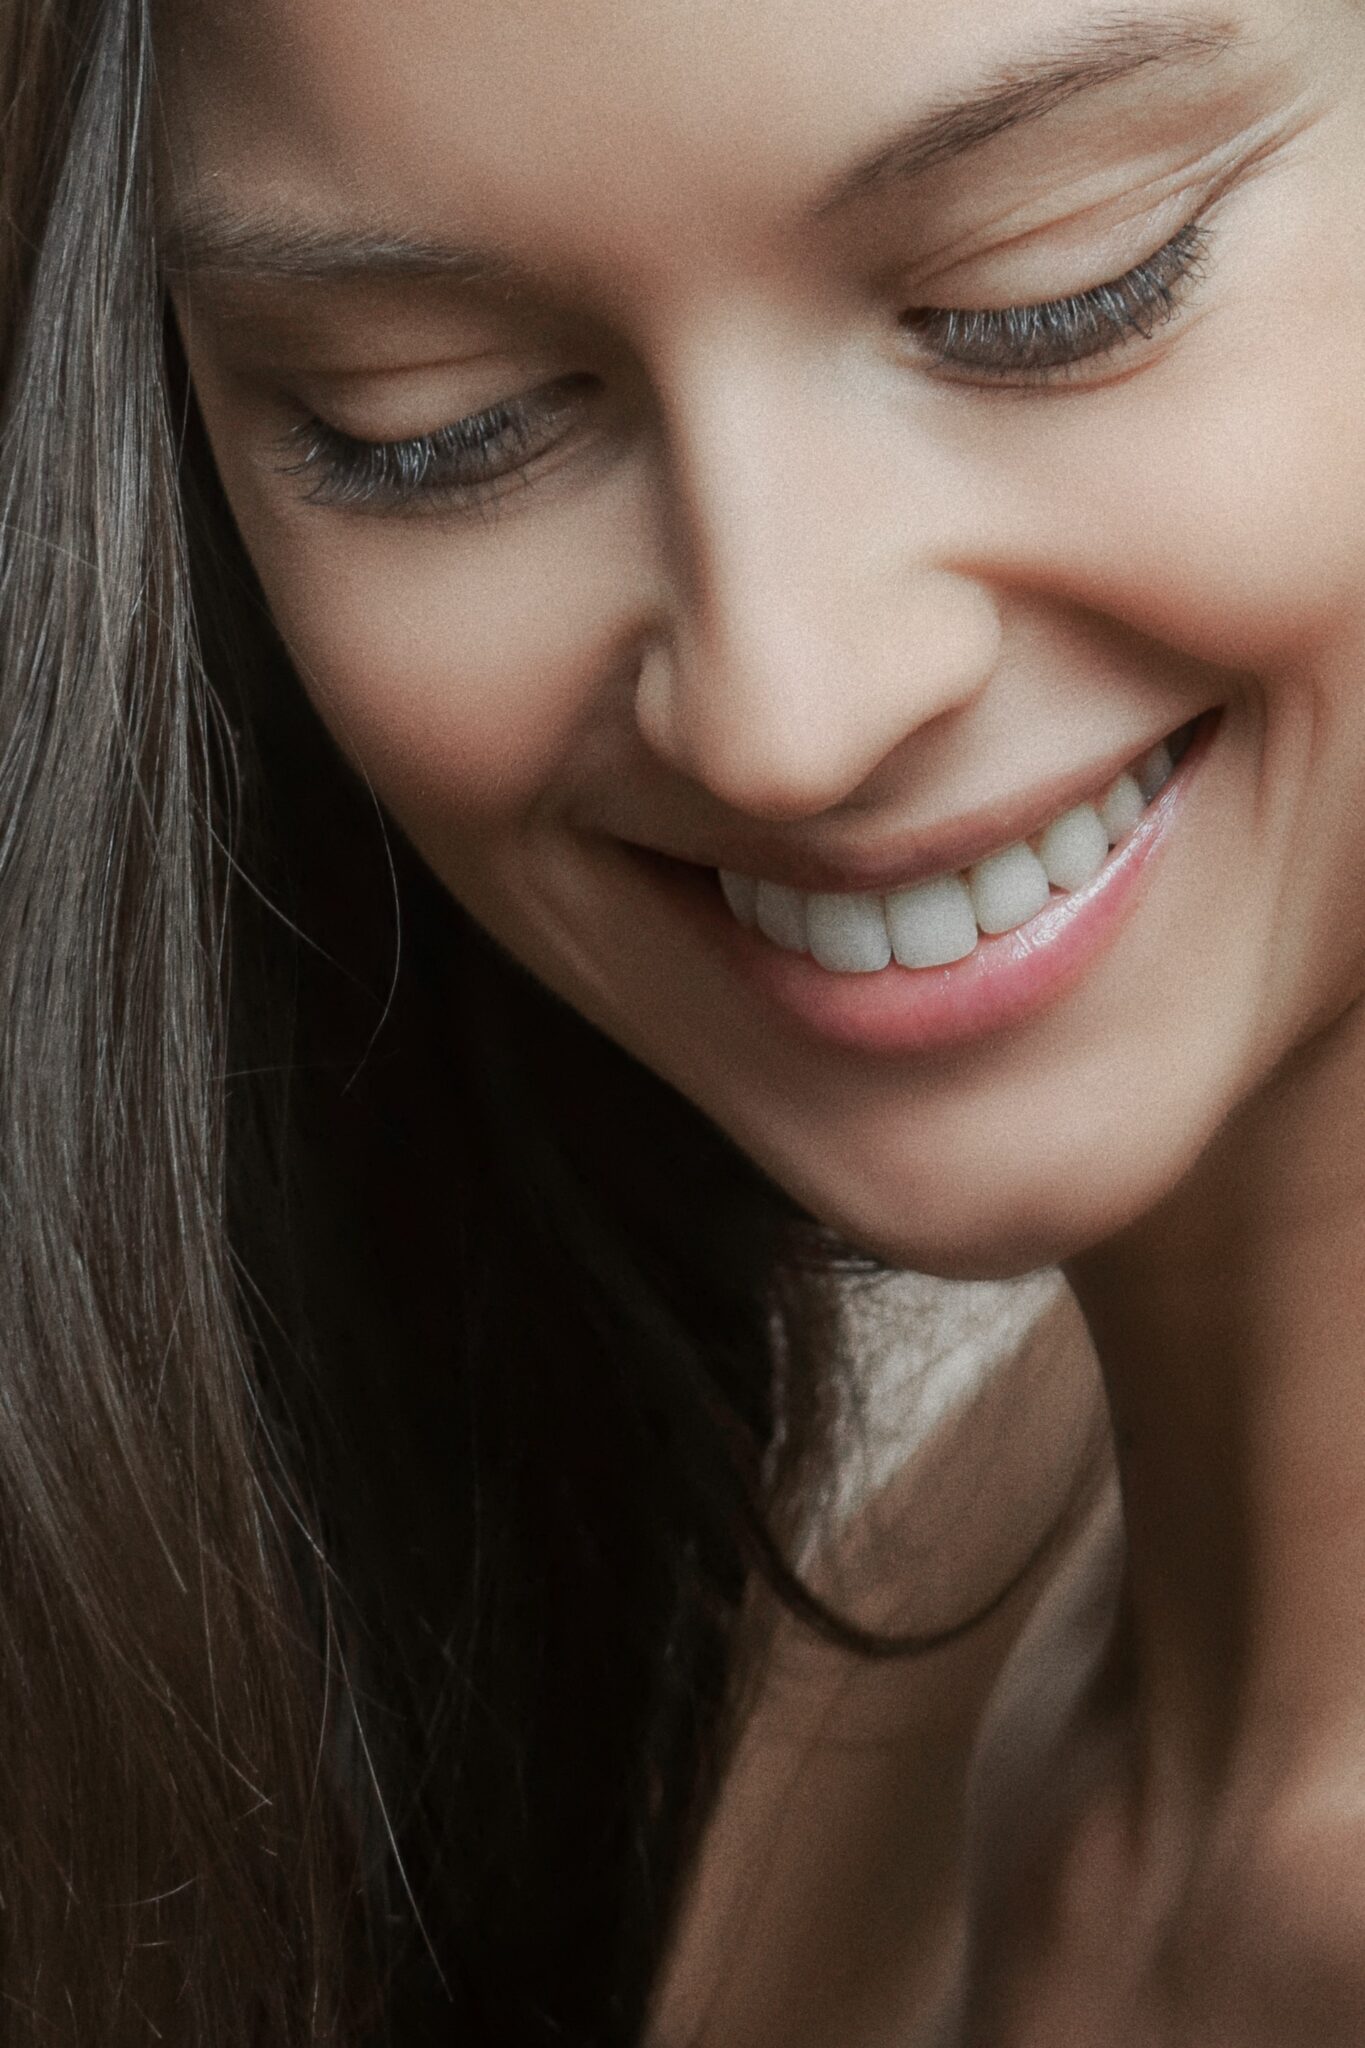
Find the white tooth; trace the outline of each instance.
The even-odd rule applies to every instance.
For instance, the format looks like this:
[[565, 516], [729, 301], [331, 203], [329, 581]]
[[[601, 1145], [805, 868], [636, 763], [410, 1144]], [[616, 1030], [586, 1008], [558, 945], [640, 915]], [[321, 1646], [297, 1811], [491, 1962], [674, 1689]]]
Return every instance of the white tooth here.
[[1133, 775], [1125, 772], [1117, 778], [1099, 805], [1099, 814], [1111, 847], [1136, 826], [1143, 813], [1145, 802], [1142, 791]]
[[835, 973], [877, 973], [890, 965], [892, 955], [882, 897], [870, 895], [817, 894], [809, 896], [807, 910], [808, 948], [821, 966]]
[[758, 928], [775, 943], [789, 950], [802, 953], [807, 947], [806, 922], [806, 895], [787, 886], [760, 880], [757, 887], [755, 912]]
[[719, 879], [726, 900], [739, 923], [751, 929], [756, 923], [756, 901], [758, 884], [754, 878], [720, 870]]
[[1045, 869], [1027, 845], [1021, 841], [975, 864], [967, 873], [976, 920], [982, 932], [993, 935], [1012, 930], [1036, 914], [1049, 901], [1050, 887]]
[[1056, 820], [1043, 833], [1038, 850], [1038, 857], [1052, 886], [1071, 892], [1084, 887], [1103, 867], [1109, 851], [1108, 835], [1095, 807], [1082, 803]]
[[974, 952], [980, 936], [969, 888], [959, 875], [946, 875], [891, 893], [886, 899], [886, 923], [896, 960], [905, 968], [925, 968], [950, 964]]
[[1169, 779], [1173, 771], [1173, 763], [1169, 750], [1164, 742], [1158, 742], [1143, 759], [1136, 770], [1136, 778], [1145, 801], [1151, 802]]

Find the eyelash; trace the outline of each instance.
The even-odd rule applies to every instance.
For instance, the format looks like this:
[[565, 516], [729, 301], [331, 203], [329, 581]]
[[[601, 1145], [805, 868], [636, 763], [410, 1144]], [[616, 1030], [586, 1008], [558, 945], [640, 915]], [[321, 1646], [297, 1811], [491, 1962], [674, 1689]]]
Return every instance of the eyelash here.
[[[548, 453], [567, 437], [584, 397], [598, 385], [592, 376], [576, 375], [472, 414], [427, 435], [401, 441], [369, 442], [346, 434], [312, 415], [285, 435], [282, 474], [307, 480], [306, 502], [333, 507], [419, 510], [441, 501], [461, 510], [476, 508], [526, 473], [538, 455]], [[1149, 340], [1180, 313], [1187, 290], [1202, 277], [1208, 236], [1198, 223], [1190, 223], [1151, 257], [1119, 278], [1083, 292], [1029, 305], [986, 310], [921, 308], [902, 315], [901, 324], [949, 378], [1042, 386], [1138, 338]]]
[[312, 415], [290, 430], [282, 445], [289, 459], [279, 465], [283, 474], [309, 482], [303, 496], [308, 503], [347, 507], [381, 506], [387, 510], [405, 510], [442, 497], [472, 507], [527, 471], [538, 455], [549, 452], [564, 439], [582, 401], [597, 384], [592, 376], [578, 375], [561, 378], [524, 397], [498, 403], [428, 434], [403, 441], [371, 442], [348, 435]]
[[1189, 223], [1155, 254], [1116, 279], [1083, 292], [1029, 305], [986, 310], [924, 308], [903, 315], [902, 323], [949, 374], [963, 371], [979, 377], [1039, 384], [1116, 350], [1137, 336], [1147, 341], [1180, 313], [1186, 291], [1203, 276], [1208, 234], [1198, 223]]

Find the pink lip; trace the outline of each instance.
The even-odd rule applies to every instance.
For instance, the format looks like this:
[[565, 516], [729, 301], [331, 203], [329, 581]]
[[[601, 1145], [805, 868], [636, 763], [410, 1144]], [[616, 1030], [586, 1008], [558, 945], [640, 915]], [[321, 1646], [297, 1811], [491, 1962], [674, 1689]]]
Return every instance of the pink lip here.
[[1179, 817], [1220, 722], [1214, 717], [1201, 725], [1165, 788], [1090, 885], [1069, 895], [1056, 895], [1036, 917], [1010, 933], [983, 939], [968, 958], [943, 968], [909, 970], [893, 964], [879, 974], [831, 974], [805, 955], [788, 952], [737, 922], [721, 897], [716, 876], [708, 874], [703, 888], [684, 871], [669, 873], [680, 902], [743, 983], [800, 1027], [824, 1041], [863, 1052], [906, 1055], [967, 1044], [1022, 1022], [1061, 997], [1104, 955], [1137, 905], [1154, 863]]

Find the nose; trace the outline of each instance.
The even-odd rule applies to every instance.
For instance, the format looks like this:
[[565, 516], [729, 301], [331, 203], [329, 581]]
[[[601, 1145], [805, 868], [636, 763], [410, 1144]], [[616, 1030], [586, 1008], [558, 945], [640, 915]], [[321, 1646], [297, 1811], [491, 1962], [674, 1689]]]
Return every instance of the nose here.
[[636, 718], [648, 745], [729, 807], [764, 819], [793, 821], [826, 811], [855, 792], [892, 750], [925, 724], [969, 703], [997, 667], [1001, 635], [1000, 610], [989, 586], [951, 562], [949, 522], [934, 510], [934, 477], [914, 462], [909, 437], [889, 445], [884, 410], [856, 431], [836, 403], [819, 416], [741, 384], [717, 404], [713, 372], [711, 407], [698, 402], [676, 440], [669, 485], [675, 560], [669, 621], [651, 640], [636, 685]]

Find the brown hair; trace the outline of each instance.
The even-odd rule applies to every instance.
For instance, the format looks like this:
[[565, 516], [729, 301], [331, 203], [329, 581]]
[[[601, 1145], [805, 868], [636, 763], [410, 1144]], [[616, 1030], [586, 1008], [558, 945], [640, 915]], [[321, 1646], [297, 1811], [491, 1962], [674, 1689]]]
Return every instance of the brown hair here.
[[353, 2047], [363, 2041], [632, 2042], [728, 1732], [739, 1599], [756, 1570], [814, 1627], [870, 1654], [910, 1648], [845, 1627], [792, 1574], [781, 1538], [825, 1435], [831, 1273], [873, 1267], [836, 1244], [692, 1107], [532, 980], [441, 892], [338, 759], [293, 680], [225, 511], [159, 282], [148, 129], [155, 98], [148, 0], [9, 0], [0, 45], [0, 1591], [0, 2029], [6, 2042]]
[[763, 1509], [775, 1357], [787, 1363], [787, 1465], [816, 1429], [815, 1316], [790, 1312], [821, 1235], [694, 1111], [519, 972], [392, 842], [293, 688], [224, 512], [167, 328], [156, 263], [148, 141], [153, 59], [144, 0], [11, 0], [0, 58], [0, 1031], [0, 1592], [0, 1998], [6, 2042], [333, 2043], [447, 2037], [461, 2014], [481, 2040], [632, 2039], [715, 1745], [734, 1608], [754, 1558], [823, 1620], [783, 1562]]

